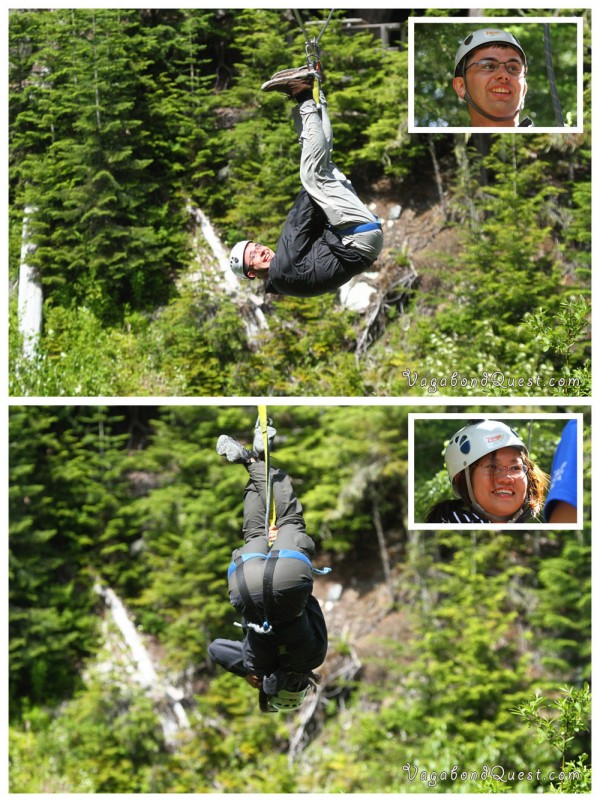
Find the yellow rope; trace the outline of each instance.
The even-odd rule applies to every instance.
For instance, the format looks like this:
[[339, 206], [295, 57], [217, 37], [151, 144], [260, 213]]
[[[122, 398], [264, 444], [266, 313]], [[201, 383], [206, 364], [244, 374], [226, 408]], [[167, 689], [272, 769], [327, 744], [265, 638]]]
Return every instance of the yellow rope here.
[[268, 437], [268, 429], [267, 408], [263, 404], [258, 407], [260, 429], [262, 434], [264, 449], [266, 478], [267, 498], [266, 533], [268, 539], [270, 526], [275, 526], [276, 520], [276, 512], [274, 500], [272, 492], [272, 485], [270, 471], [270, 459]]

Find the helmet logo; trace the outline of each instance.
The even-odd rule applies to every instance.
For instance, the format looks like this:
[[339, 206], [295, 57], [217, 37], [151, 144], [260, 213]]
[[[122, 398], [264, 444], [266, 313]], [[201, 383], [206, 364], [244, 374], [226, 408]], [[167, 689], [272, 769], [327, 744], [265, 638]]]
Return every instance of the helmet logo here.
[[504, 434], [500, 433], [486, 438], [486, 442], [491, 443], [497, 442], [503, 439], [504, 435]]

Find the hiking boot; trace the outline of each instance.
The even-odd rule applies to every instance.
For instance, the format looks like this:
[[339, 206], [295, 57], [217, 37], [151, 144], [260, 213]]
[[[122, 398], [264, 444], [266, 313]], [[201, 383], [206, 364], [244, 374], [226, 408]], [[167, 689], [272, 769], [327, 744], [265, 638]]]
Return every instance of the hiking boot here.
[[[260, 420], [257, 420], [254, 432], [253, 449], [256, 454], [260, 456], [264, 456], [264, 440], [260, 425]], [[271, 449], [276, 432], [276, 430], [272, 425], [272, 419], [267, 419], [267, 437], [269, 450]]]
[[296, 69], [284, 70], [277, 73], [268, 81], [263, 84], [261, 88], [264, 91], [280, 91], [292, 98], [294, 98], [303, 93], [312, 93], [313, 84], [317, 73], [307, 66]]
[[254, 458], [254, 454], [246, 449], [243, 445], [231, 437], [226, 435], [221, 435], [217, 442], [216, 450], [219, 455], [226, 457], [229, 462], [236, 463], [249, 464]]
[[320, 83], [324, 83], [324, 76], [321, 68], [320, 61], [309, 66], [307, 65], [282, 70], [277, 72], [272, 75], [270, 80], [285, 78], [296, 78], [304, 75], [317, 77]]

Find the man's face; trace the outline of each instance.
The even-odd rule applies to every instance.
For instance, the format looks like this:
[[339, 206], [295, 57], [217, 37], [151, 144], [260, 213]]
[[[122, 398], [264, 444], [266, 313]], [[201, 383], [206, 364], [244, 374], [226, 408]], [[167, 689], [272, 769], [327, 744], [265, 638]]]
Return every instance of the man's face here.
[[[518, 51], [511, 47], [488, 46], [477, 50], [467, 58], [465, 76], [469, 93], [474, 103], [487, 113], [495, 117], [510, 117], [511, 119], [500, 121], [489, 120], [470, 105], [471, 126], [509, 126], [518, 124], [518, 114], [523, 105], [527, 89], [523, 60]], [[465, 79], [458, 77], [453, 79], [453, 86], [459, 97], [465, 97]]]
[[244, 263], [246, 271], [246, 275], [250, 278], [257, 278], [266, 279], [268, 276], [268, 270], [270, 262], [275, 254], [275, 252], [262, 244], [250, 241], [247, 245], [244, 251]]

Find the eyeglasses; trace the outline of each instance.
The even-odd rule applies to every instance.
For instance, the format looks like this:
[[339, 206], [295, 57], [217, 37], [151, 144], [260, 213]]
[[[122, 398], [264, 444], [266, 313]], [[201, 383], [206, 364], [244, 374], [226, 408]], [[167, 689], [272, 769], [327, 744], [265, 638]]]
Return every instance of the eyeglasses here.
[[246, 259], [246, 267], [254, 267], [253, 262], [257, 255], [258, 249], [264, 247], [259, 243], [254, 243], [254, 246], [249, 253]]
[[485, 463], [477, 466], [486, 476], [491, 477], [497, 476], [502, 477], [506, 475], [510, 478], [520, 478], [526, 474], [527, 470], [525, 465], [521, 463], [517, 463], [512, 465], [507, 466], [497, 465], [493, 463]]
[[489, 58], [473, 62], [466, 67], [466, 70], [477, 65], [478, 72], [490, 75], [498, 71], [501, 66], [504, 66], [506, 71], [509, 76], [519, 78], [523, 76], [526, 70], [526, 66], [516, 59], [512, 59], [504, 62]]

